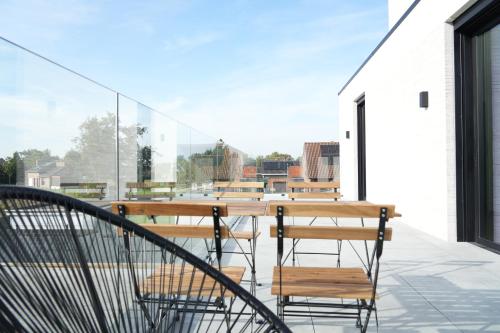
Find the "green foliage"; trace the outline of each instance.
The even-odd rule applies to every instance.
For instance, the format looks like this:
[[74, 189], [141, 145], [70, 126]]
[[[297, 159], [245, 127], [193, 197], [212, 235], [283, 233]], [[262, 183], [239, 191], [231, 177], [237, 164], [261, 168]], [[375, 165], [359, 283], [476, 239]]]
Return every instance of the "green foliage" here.
[[28, 149], [20, 152], [19, 154], [24, 163], [25, 169], [27, 170], [35, 167], [38, 162], [39, 165], [43, 164], [58, 160], [60, 158], [57, 156], [53, 156], [48, 149], [43, 150], [33, 149]]
[[[259, 155], [255, 158], [248, 157], [245, 161], [244, 164], [246, 166], [255, 166], [258, 168], [262, 167], [262, 162], [265, 160], [287, 161], [291, 161], [295, 159], [291, 155], [284, 153], [276, 152], [272, 152], [272, 153], [265, 156], [261, 155]], [[298, 157], [297, 160], [299, 159]]]
[[259, 154], [256, 158], [256, 165], [258, 168], [262, 167], [262, 163], [264, 159], [264, 156], [260, 155]]
[[190, 161], [183, 156], [184, 155], [180, 155], [178, 156], [177, 157], [177, 189], [186, 189], [190, 188], [191, 181], [194, 177], [193, 172]]
[[244, 166], [256, 166], [256, 159], [251, 157], [246, 157], [244, 162]]
[[4, 159], [0, 159], [0, 184], [16, 184], [18, 171], [18, 168], [22, 166], [22, 161], [19, 155], [19, 153], [15, 152], [12, 157], [8, 157]]
[[295, 159], [290, 155], [285, 153], [280, 153], [275, 151], [265, 157], [266, 160], [286, 161], [291, 161]]

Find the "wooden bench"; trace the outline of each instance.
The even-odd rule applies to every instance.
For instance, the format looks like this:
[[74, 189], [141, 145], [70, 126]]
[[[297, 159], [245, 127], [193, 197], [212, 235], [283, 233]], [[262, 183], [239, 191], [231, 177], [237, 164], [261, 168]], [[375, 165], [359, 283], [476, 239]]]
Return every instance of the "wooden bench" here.
[[[278, 314], [283, 320], [286, 315], [295, 316], [314, 316], [336, 318], [352, 318], [357, 320], [362, 332], [366, 332], [371, 312], [375, 310], [376, 290], [379, 271], [379, 261], [382, 255], [383, 243], [392, 239], [392, 228], [386, 228], [386, 222], [396, 215], [394, 205], [377, 205], [365, 202], [314, 202], [274, 201], [269, 203], [269, 215], [276, 215], [277, 225], [270, 226], [270, 236], [278, 239], [278, 266], [273, 267], [273, 276], [271, 294], [278, 297], [277, 306]], [[373, 241], [374, 245], [372, 259], [362, 267], [348, 267], [344, 268], [284, 266], [283, 260], [284, 242], [286, 238], [295, 239], [324, 240]], [[284, 225], [284, 216], [295, 217], [334, 217], [357, 218], [362, 217], [379, 219], [378, 227], [363, 227]], [[347, 299], [354, 299], [357, 303], [343, 302], [316, 302], [312, 300], [305, 302], [296, 301], [289, 297], [313, 297]], [[366, 317], [363, 324], [361, 317], [362, 310], [366, 312]], [[325, 309], [342, 309], [342, 312], [325, 311]], [[309, 307], [308, 310], [294, 310], [299, 307]], [[290, 306], [293, 310], [287, 310]]]
[[[132, 199], [143, 200], [148, 200], [164, 198], [168, 198], [171, 200], [175, 197], [175, 193], [173, 190], [177, 184], [174, 182], [156, 182], [146, 181], [144, 182], [127, 182], [126, 185], [129, 191], [124, 196], [130, 200]], [[166, 188], [170, 189], [167, 191], [165, 191]]]
[[82, 199], [97, 199], [102, 200], [105, 196], [105, 190], [107, 187], [107, 183], [72, 183], [66, 182], [68, 183], [61, 183], [60, 188], [64, 194], [77, 198]]
[[[340, 188], [340, 184], [337, 180], [336, 182], [289, 182], [288, 187], [290, 188], [291, 192], [288, 193], [288, 197], [293, 200], [298, 199], [329, 199], [338, 200], [341, 196], [338, 190]], [[300, 189], [302, 191], [296, 191]]]
[[212, 194], [218, 200], [222, 198], [252, 199], [261, 200], [264, 196], [264, 182], [214, 182], [214, 188], [218, 189]]

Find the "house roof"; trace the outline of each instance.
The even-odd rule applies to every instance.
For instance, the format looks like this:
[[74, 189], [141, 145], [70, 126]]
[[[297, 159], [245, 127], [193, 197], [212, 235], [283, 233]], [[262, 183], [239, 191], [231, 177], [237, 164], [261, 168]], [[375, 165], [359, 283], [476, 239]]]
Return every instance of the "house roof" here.
[[65, 168], [65, 166], [58, 166], [56, 162], [55, 161], [51, 161], [46, 163], [40, 164], [31, 168], [26, 171], [28, 173], [37, 173], [44, 177], [49, 177], [55, 175], [61, 175], [61, 174]]
[[364, 67], [369, 61], [383, 45], [398, 28], [418, 4], [421, 0], [415, 0], [401, 17], [394, 25], [379, 43], [360, 66], [348, 80], [343, 86], [338, 93], [339, 96], [351, 82]]
[[308, 142], [304, 143], [303, 154], [303, 162], [304, 176], [311, 179], [326, 178], [334, 178], [335, 174], [335, 165], [329, 165], [327, 160], [323, 160], [331, 157], [339, 157], [339, 149], [328, 150], [322, 149], [322, 147], [332, 147], [336, 146], [339, 147], [339, 142], [330, 141], [328, 142]]

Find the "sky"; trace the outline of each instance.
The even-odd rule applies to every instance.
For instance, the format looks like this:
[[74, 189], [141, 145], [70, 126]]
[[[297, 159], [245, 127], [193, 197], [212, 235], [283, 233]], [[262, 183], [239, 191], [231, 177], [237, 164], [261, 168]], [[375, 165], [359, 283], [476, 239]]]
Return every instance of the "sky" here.
[[149, 0], [137, 1], [95, 0], [0, 0], [0, 35], [158, 110], [217, 139], [221, 138], [227, 143], [253, 156], [279, 151], [299, 156], [304, 142], [338, 140], [338, 115], [337, 94], [340, 89], [387, 32], [387, 0]]

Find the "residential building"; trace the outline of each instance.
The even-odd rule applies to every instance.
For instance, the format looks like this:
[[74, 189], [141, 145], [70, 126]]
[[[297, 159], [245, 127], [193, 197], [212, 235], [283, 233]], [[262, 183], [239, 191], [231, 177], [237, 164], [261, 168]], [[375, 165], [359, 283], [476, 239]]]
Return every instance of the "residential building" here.
[[293, 160], [264, 160], [258, 174], [258, 178], [263, 179], [266, 183], [266, 187], [267, 191], [272, 192], [286, 192], [287, 188], [288, 170], [290, 166], [298, 165], [298, 162]]
[[338, 180], [339, 176], [339, 142], [329, 141], [327, 142], [305, 142], [303, 149], [302, 162], [304, 175], [304, 179], [309, 182]]
[[61, 183], [68, 179], [68, 171], [65, 167], [64, 161], [52, 161], [44, 163], [40, 163], [39, 164], [37, 160], [37, 164], [32, 168], [26, 171], [25, 172], [25, 186], [28, 186], [46, 189], [58, 189]]
[[395, 203], [402, 214], [404, 221], [413, 227], [445, 240], [478, 242], [491, 248], [500, 249], [500, 112], [500, 2], [489, 0], [470, 1], [464, 0], [432, 0], [402, 1], [390, 0], [389, 5], [390, 31], [339, 92], [339, 126], [342, 149], [340, 177], [344, 199]]
[[255, 166], [243, 166], [242, 177], [244, 179], [255, 180], [257, 177], [257, 167]]

